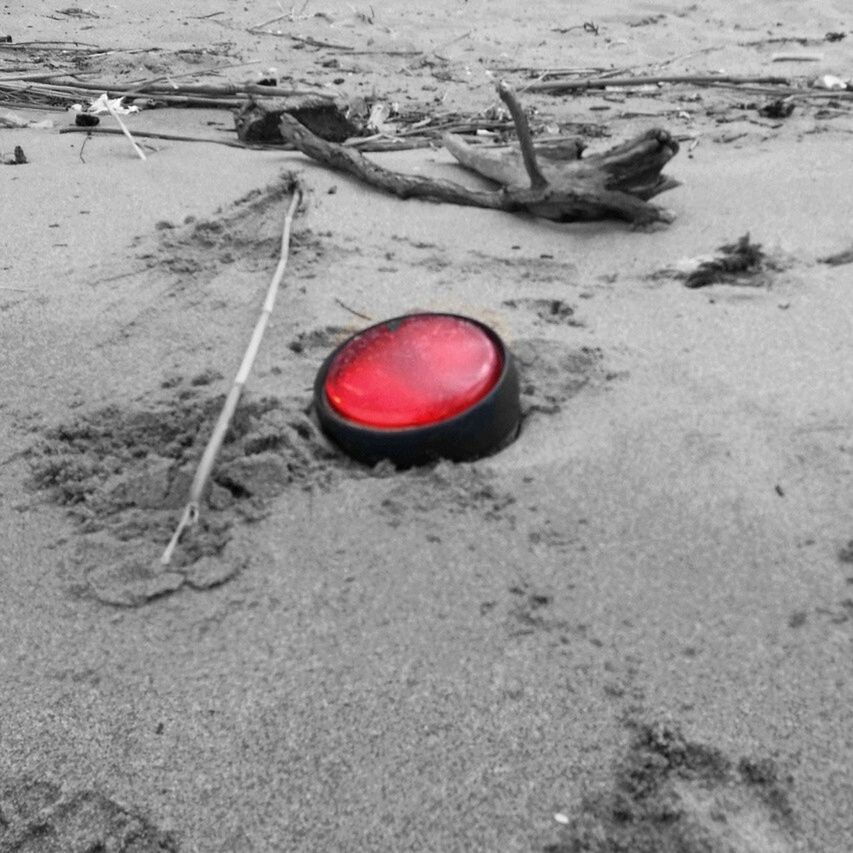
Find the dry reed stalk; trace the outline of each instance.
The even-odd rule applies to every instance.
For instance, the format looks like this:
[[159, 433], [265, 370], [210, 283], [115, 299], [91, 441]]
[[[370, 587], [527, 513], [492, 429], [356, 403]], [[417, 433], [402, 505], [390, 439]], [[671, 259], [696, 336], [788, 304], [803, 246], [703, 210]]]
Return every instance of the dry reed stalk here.
[[326, 92], [260, 85], [255, 83], [224, 83], [219, 85], [205, 84], [184, 84], [176, 86], [170, 85], [152, 84], [141, 87], [137, 84], [123, 84], [107, 81], [82, 81], [70, 75], [68, 87], [76, 90], [105, 91], [138, 97], [142, 95], [156, 96], [169, 94], [200, 97], [230, 97], [250, 95], [264, 97], [316, 97], [333, 102], [334, 97]]
[[195, 524], [198, 519], [202, 497], [216, 459], [243, 391], [247, 379], [253, 365], [274, 306], [276, 297], [286, 269], [289, 252], [292, 223], [302, 198], [302, 190], [295, 178], [291, 183], [292, 197], [285, 218], [281, 241], [280, 259], [268, 289], [262, 310], [236, 376], [201, 459], [190, 489], [189, 498], [179, 522], [161, 557], [161, 564], [168, 565], [185, 529]]
[[[377, 135], [370, 137], [353, 138], [344, 143], [345, 147], [372, 152], [413, 150], [430, 146], [435, 137], [409, 138], [405, 139]], [[149, 138], [170, 141], [209, 143], [247, 150], [295, 150], [294, 146], [285, 143], [279, 144], [247, 143], [236, 140], [207, 138], [176, 134], [135, 130], [135, 138]], [[69, 126], [60, 128], [59, 134], [75, 133], [93, 135], [113, 135], [122, 133], [118, 128]], [[34, 109], [27, 104], [23, 106]]]
[[255, 99], [270, 97], [318, 98], [333, 104], [334, 97], [328, 93], [273, 87], [268, 87], [251, 84], [216, 86], [190, 85], [177, 87], [154, 85], [137, 88], [118, 85], [104, 81], [93, 83], [76, 80], [72, 84], [62, 83], [46, 83], [30, 80], [0, 78], [0, 93], [11, 92], [23, 95], [69, 101], [82, 101], [92, 92], [106, 92], [109, 97], [149, 98], [176, 106], [233, 109], [242, 105], [249, 96]]
[[122, 132], [130, 142], [135, 152], [140, 159], [144, 161], [148, 159], [134, 139], [129, 130], [119, 115], [110, 103], [108, 99], [106, 99], [106, 107], [112, 117], [118, 124]]
[[584, 77], [568, 80], [552, 79], [540, 82], [534, 82], [521, 87], [520, 91], [548, 93], [556, 93], [565, 91], [591, 89], [601, 89], [609, 87], [627, 87], [647, 85], [674, 84], [713, 85], [719, 83], [746, 84], [784, 85], [789, 82], [789, 78], [776, 76], [693, 75], [684, 73], [683, 75], [660, 75], [613, 77], [603, 75], [596, 77]]

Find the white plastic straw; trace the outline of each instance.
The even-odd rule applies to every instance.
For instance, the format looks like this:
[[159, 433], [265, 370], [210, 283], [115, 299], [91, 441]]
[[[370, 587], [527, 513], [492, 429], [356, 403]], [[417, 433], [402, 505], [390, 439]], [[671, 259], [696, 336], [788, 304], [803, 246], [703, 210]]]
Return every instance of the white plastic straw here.
[[124, 134], [130, 142], [135, 152], [140, 159], [144, 161], [147, 159], [145, 154], [133, 138], [129, 130], [119, 115], [109, 102], [109, 98], [105, 98], [106, 106], [110, 114], [118, 124]]

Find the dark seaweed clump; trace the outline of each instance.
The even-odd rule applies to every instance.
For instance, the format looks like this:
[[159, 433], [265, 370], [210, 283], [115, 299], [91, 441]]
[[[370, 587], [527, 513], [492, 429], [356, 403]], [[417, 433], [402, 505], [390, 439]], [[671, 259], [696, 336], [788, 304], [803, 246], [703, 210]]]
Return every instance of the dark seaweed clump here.
[[687, 288], [697, 288], [714, 284], [730, 282], [758, 274], [765, 269], [766, 256], [760, 244], [751, 242], [749, 232], [733, 243], [725, 244], [719, 247], [717, 256], [710, 260], [702, 262], [694, 271], [687, 275], [684, 283]]

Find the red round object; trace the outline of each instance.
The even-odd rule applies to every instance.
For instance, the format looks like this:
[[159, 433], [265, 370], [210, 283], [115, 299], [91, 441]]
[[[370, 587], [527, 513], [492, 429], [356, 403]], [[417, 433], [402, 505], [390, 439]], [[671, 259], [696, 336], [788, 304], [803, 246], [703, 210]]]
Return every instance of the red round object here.
[[325, 379], [325, 391], [329, 404], [339, 415], [353, 422], [380, 429], [400, 429], [430, 425], [462, 413], [482, 399], [495, 387], [503, 367], [503, 356], [499, 345], [479, 326], [460, 317], [448, 315], [412, 315], [370, 328], [353, 338], [336, 353]]

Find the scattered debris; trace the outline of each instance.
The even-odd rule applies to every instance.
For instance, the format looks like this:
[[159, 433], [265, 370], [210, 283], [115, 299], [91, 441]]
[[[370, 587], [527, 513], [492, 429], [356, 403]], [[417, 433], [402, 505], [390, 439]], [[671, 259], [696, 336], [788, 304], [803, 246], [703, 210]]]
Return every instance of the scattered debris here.
[[[282, 136], [306, 155], [329, 167], [350, 173], [370, 184], [402, 198], [419, 197], [442, 202], [509, 211], [526, 211], [557, 222], [617, 217], [639, 224], [672, 221], [671, 213], [646, 200], [678, 184], [660, 174], [662, 168], [678, 152], [678, 144], [665, 130], [653, 129], [605, 153], [580, 159], [576, 143], [547, 151], [534, 148], [527, 119], [510, 87], [502, 82], [497, 91], [513, 116], [521, 151], [507, 158], [483, 157], [479, 151], [473, 153], [457, 138], [445, 137], [445, 144], [465, 166], [503, 184], [499, 191], [475, 191], [450, 181], [396, 173], [383, 168], [350, 149], [320, 139], [290, 114], [282, 113], [280, 124]], [[538, 154], [547, 155], [543, 173], [538, 160]], [[530, 183], [524, 183], [525, 172]]]
[[302, 97], [311, 96], [334, 101], [333, 97], [326, 93], [260, 85], [253, 82], [224, 84], [220, 85], [200, 84], [173, 85], [158, 83], [147, 83], [131, 86], [113, 81], [84, 81], [69, 73], [36, 72], [22, 76], [27, 79], [11, 78], [0, 78], [0, 97], [14, 95], [17, 99], [25, 98], [34, 105], [56, 105], [61, 103], [82, 108], [80, 100], [92, 96], [92, 92], [103, 92], [113, 98], [131, 98], [138, 102], [162, 103], [176, 106], [227, 109], [239, 109], [248, 97]]
[[265, 100], [261, 102], [251, 97], [235, 115], [235, 125], [238, 138], [243, 142], [281, 145], [285, 142], [279, 127], [282, 115], [287, 112], [319, 138], [332, 142], [341, 142], [361, 134], [361, 129], [333, 102], [324, 97], [311, 97]]
[[125, 97], [119, 97], [110, 99], [106, 93], [102, 93], [99, 97], [90, 102], [88, 106], [84, 108], [81, 104], [73, 104], [70, 109], [76, 113], [84, 113], [92, 115], [110, 114], [127, 115], [139, 112], [139, 107], [135, 105], [124, 105]]
[[711, 258], [698, 258], [688, 262], [686, 266], [694, 266], [686, 275], [682, 269], [681, 274], [684, 278], [684, 285], [689, 288], [698, 288], [715, 284], [737, 284], [756, 283], [747, 281], [765, 269], [766, 256], [760, 244], [751, 242], [748, 232], [735, 242], [720, 246], [717, 255]]
[[795, 105], [792, 98], [788, 97], [773, 100], [763, 106], [758, 108], [758, 113], [763, 117], [778, 119], [788, 117], [793, 113]]

